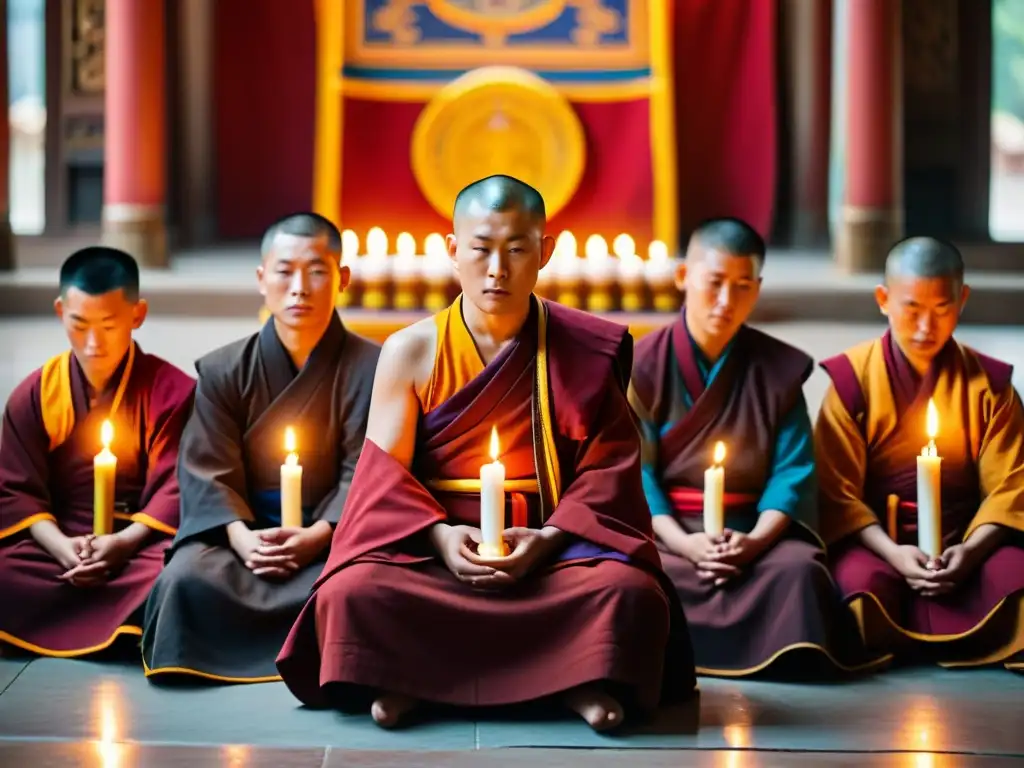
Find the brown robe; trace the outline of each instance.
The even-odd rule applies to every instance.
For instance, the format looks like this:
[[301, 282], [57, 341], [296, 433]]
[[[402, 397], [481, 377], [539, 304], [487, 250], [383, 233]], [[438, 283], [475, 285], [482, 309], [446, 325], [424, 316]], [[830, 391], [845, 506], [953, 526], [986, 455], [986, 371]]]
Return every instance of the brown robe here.
[[[698, 364], [694, 347], [682, 316], [674, 323], [643, 338], [638, 345], [629, 399], [641, 422], [646, 465], [653, 465], [660, 489], [669, 500], [671, 513], [687, 533], [702, 531], [704, 473], [710, 464], [713, 443], [720, 439], [727, 444], [725, 483], [726, 527], [748, 533], [757, 523], [759, 504], [769, 480], [779, 427], [785, 415], [800, 404], [802, 386], [813, 366], [808, 355], [764, 333], [742, 326], [715, 376], [707, 384]], [[792, 500], [792, 508], [779, 510], [792, 518], [784, 537], [744, 569], [742, 576], [719, 588], [699, 579], [695, 564], [659, 543], [662, 561], [679, 594], [689, 623], [699, 674], [741, 676], [762, 672], [781, 660], [791, 661], [787, 674], [811, 660], [825, 662], [824, 670], [865, 670], [884, 660], [867, 658], [860, 646], [852, 618], [843, 606], [825, 563], [823, 547], [815, 532], [816, 500], [813, 488]]]
[[143, 657], [147, 675], [186, 674], [223, 682], [262, 682], [278, 679], [273, 661], [322, 567], [326, 553], [284, 582], [257, 576], [244, 565], [227, 541], [226, 525], [240, 519], [256, 530], [280, 525], [280, 466], [284, 462], [284, 430], [293, 426], [298, 438], [305, 526], [321, 519], [336, 525], [343, 509], [365, 433], [369, 401], [379, 348], [374, 344], [346, 330], [336, 315], [301, 371], [296, 371], [270, 320], [258, 334], [216, 351], [196, 362], [199, 378], [194, 411], [183, 435], [179, 468], [182, 504], [181, 528], [146, 607]]
[[[169, 363], [141, 351], [136, 345], [91, 407], [86, 379], [73, 354], [65, 353], [33, 373], [15, 389], [7, 402], [0, 439], [0, 590], [3, 596], [0, 612], [0, 640], [39, 654], [54, 656], [79, 656], [107, 648], [118, 635], [141, 635], [140, 610], [163, 564], [163, 556], [178, 526], [179, 507], [178, 486], [174, 471], [180, 436], [191, 405], [195, 381]], [[94, 456], [101, 450], [101, 423], [109, 418], [115, 431], [110, 448], [117, 459], [115, 486], [115, 531], [137, 521], [153, 529], [125, 566], [100, 587], [80, 588], [57, 580], [66, 570], [34, 541], [29, 529], [36, 521], [53, 520], [69, 538], [93, 533]]]
[[[629, 708], [649, 713], [660, 701], [691, 694], [695, 684], [685, 621], [661, 569], [640, 487], [638, 438], [624, 394], [632, 341], [623, 327], [543, 301], [519, 335], [481, 374], [420, 421], [413, 474], [369, 440], [364, 447], [344, 518], [337, 529], [329, 561], [277, 662], [287, 686], [305, 705], [349, 707], [363, 703], [374, 690], [403, 693], [425, 701], [474, 706], [507, 704], [541, 698], [588, 682], [605, 681]], [[478, 591], [457, 580], [440, 562], [426, 535], [437, 521], [479, 526], [479, 490], [457, 491], [458, 484], [478, 478], [492, 424], [510, 441], [501, 454], [508, 478], [536, 480], [538, 493], [508, 493], [507, 523], [525, 511], [528, 526], [554, 525], [570, 536], [564, 549], [515, 586], [497, 594]]]

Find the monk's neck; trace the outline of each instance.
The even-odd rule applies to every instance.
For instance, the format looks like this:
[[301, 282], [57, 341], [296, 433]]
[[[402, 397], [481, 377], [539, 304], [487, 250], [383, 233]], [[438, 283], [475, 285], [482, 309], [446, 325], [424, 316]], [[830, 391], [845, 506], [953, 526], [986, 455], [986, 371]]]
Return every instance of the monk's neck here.
[[313, 329], [305, 329], [299, 330], [285, 326], [275, 319], [275, 331], [283, 347], [298, 370], [302, 369], [308, 360], [313, 350], [319, 342], [327, 328], [317, 331]]
[[900, 353], [917, 375], [923, 377], [929, 372], [934, 362], [934, 358], [922, 359], [918, 356], [909, 354], [894, 337], [894, 341]]
[[713, 365], [718, 361], [731, 341], [733, 337], [716, 336], [702, 331], [690, 318], [686, 318], [687, 330], [690, 337], [707, 361]]
[[521, 312], [498, 315], [481, 312], [472, 302], [462, 301], [462, 313], [464, 322], [485, 363], [489, 363], [506, 345], [516, 337], [529, 317], [530, 307], [528, 302]]

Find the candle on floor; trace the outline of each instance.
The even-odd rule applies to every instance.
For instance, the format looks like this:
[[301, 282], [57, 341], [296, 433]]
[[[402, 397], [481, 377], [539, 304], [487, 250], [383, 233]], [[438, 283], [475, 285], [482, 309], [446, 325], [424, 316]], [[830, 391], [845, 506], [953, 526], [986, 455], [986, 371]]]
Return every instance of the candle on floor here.
[[102, 450], [94, 457], [94, 520], [93, 533], [98, 536], [111, 534], [113, 530], [113, 518], [115, 495], [115, 483], [117, 463], [116, 456], [109, 450], [113, 437], [113, 426], [109, 420], [104, 420], [101, 429]]
[[587, 310], [594, 312], [607, 312], [614, 309], [614, 296], [613, 289], [617, 273], [617, 263], [609, 254], [607, 241], [601, 235], [590, 235], [585, 244], [585, 276], [589, 289], [587, 299]]
[[349, 268], [351, 277], [348, 287], [343, 291], [339, 293], [337, 304], [340, 308], [357, 305], [361, 286], [361, 277], [359, 273], [360, 262], [359, 251], [359, 237], [352, 229], [345, 229], [341, 234], [341, 265]]
[[650, 243], [648, 250], [648, 258], [645, 264], [645, 278], [651, 293], [655, 311], [664, 312], [675, 312], [680, 306], [680, 296], [675, 284], [675, 265], [669, 254], [667, 246], [664, 242], [655, 240]]
[[417, 247], [415, 239], [409, 232], [401, 232], [396, 239], [396, 255], [392, 263], [392, 268], [394, 287], [394, 298], [393, 305], [395, 309], [404, 310], [416, 309], [419, 305], [419, 298], [422, 276], [422, 258], [416, 254]]
[[934, 442], [938, 432], [938, 415], [933, 399], [930, 399], [927, 407], [926, 428], [929, 441], [917, 458], [917, 489], [918, 547], [931, 558], [936, 558], [942, 553], [941, 492], [941, 460]]
[[581, 295], [583, 287], [581, 278], [583, 269], [583, 260], [578, 256], [576, 237], [568, 230], [562, 232], [557, 239], [552, 260], [552, 269], [556, 287], [556, 300], [564, 305], [578, 309], [582, 307]]
[[454, 279], [454, 273], [445, 238], [438, 233], [431, 233], [424, 239], [424, 247], [425, 255], [421, 262], [421, 267], [426, 289], [424, 300], [424, 305], [427, 310], [433, 312], [439, 312], [450, 304], [452, 300], [451, 290]]
[[285, 463], [281, 465], [281, 527], [296, 528], [303, 526], [302, 502], [302, 468], [298, 461], [296, 450], [296, 440], [293, 428], [287, 427], [285, 435], [285, 448], [288, 452]]
[[714, 445], [713, 460], [713, 465], [705, 471], [705, 483], [703, 501], [703, 519], [704, 531], [708, 536], [713, 537], [721, 535], [724, 530], [724, 470], [722, 466], [725, 456], [726, 450], [723, 442], [719, 441]]
[[504, 491], [505, 469], [499, 460], [499, 443], [496, 428], [492, 428], [490, 452], [493, 461], [481, 467], [481, 507], [480, 516], [481, 542], [478, 549], [480, 555], [485, 558], [497, 558], [506, 556], [507, 550], [503, 537], [505, 513], [505, 496]]
[[643, 310], [645, 304], [644, 289], [645, 285], [644, 276], [644, 262], [636, 252], [634, 239], [627, 234], [620, 234], [613, 240], [613, 251], [618, 258], [619, 284], [621, 288], [621, 306], [624, 311], [635, 312]]

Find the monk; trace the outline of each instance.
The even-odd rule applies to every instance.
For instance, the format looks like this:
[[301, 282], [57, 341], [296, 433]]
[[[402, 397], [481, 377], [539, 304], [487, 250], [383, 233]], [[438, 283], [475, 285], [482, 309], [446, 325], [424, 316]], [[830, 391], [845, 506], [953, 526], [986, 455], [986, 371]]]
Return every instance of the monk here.
[[[218, 682], [260, 682], [278, 680], [275, 658], [324, 563], [332, 534], [345, 504], [363, 439], [379, 347], [345, 329], [335, 309], [338, 295], [349, 284], [349, 269], [340, 265], [341, 237], [333, 223], [315, 214], [297, 214], [282, 218], [265, 232], [257, 278], [270, 317], [258, 333], [210, 353], [195, 363], [199, 375], [195, 407], [183, 434], [178, 473], [181, 486], [182, 524], [168, 556], [168, 563], [146, 606], [143, 657], [146, 673], [152, 679], [190, 675]], [[301, 470], [301, 524], [282, 518], [282, 467], [291, 451]], [[286, 448], [289, 431], [296, 442]]]
[[[887, 258], [884, 284], [876, 288], [875, 298], [890, 327], [880, 339], [868, 341], [822, 363], [831, 379], [816, 426], [822, 506], [822, 533], [829, 545], [836, 581], [857, 616], [868, 645], [950, 665], [1019, 664], [1024, 641], [1024, 547], [1024, 418], [1020, 398], [1011, 383], [1012, 367], [958, 343], [953, 336], [969, 293], [961, 255], [953, 245], [928, 237], [913, 237], [894, 245]], [[941, 458], [941, 538], [918, 537], [917, 457], [931, 447], [927, 430], [929, 403], [934, 403], [934, 453]]]
[[[43, 656], [80, 657], [106, 648], [120, 636], [141, 635], [140, 610], [163, 564], [163, 557], [179, 522], [179, 492], [174, 470], [181, 433], [192, 402], [194, 380], [167, 362], [144, 352], [132, 338], [147, 316], [147, 302], [139, 297], [139, 269], [133, 257], [112, 248], [90, 247], [72, 254], [60, 269], [60, 293], [54, 308], [66, 331], [71, 348], [44, 363], [13, 391], [4, 410], [0, 450], [0, 641]], [[113, 521], [101, 516], [99, 527], [94, 526], [94, 458], [103, 448], [104, 422], [109, 422], [109, 450], [116, 459]]]
[[[555, 696], [600, 731], [621, 725], [627, 712], [650, 712], [663, 699], [693, 691], [694, 680], [683, 616], [662, 574], [640, 485], [639, 442], [624, 393], [631, 362], [631, 338], [624, 327], [532, 297], [538, 271], [552, 255], [554, 240], [545, 233], [545, 206], [538, 191], [508, 176], [492, 176], [469, 185], [457, 197], [448, 245], [463, 291], [451, 307], [390, 337], [384, 345], [374, 386], [367, 435], [345, 514], [336, 531], [329, 561], [277, 661], [281, 674], [296, 697], [309, 706], [368, 707], [379, 726], [394, 727], [421, 701], [466, 706], [502, 705]], [[503, 557], [482, 550], [481, 469], [494, 455], [504, 467], [505, 515], [493, 523], [509, 552]]]
[[[813, 367], [807, 354], [745, 324], [757, 302], [765, 253], [764, 241], [749, 225], [733, 218], [707, 221], [694, 232], [677, 273], [677, 285], [686, 295], [680, 318], [668, 326], [644, 337], [638, 344], [629, 397], [641, 423], [643, 484], [664, 566], [679, 593], [690, 627], [698, 673], [738, 677], [761, 672], [793, 651], [802, 651], [789, 669], [805, 666], [809, 656], [828, 671], [860, 664], [859, 649], [844, 642], [841, 631], [845, 614], [824, 561], [824, 550], [815, 532], [817, 504], [812, 429], [802, 388]], [[721, 440], [724, 483], [722, 530], [705, 531], [703, 518], [705, 471], [713, 464], [715, 445]]]

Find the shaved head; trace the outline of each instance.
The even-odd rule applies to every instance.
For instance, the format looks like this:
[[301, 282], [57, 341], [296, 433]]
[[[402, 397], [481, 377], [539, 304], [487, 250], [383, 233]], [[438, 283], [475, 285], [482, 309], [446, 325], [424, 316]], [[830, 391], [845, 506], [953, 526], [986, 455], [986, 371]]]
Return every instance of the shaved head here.
[[71, 255], [63, 264], [60, 271], [59, 283], [61, 296], [66, 298], [69, 288], [76, 288], [91, 296], [98, 296], [121, 288], [127, 301], [134, 302], [139, 299], [140, 281], [139, 268], [134, 258], [125, 252], [105, 246], [92, 246], [80, 250]]
[[266, 231], [261, 243], [261, 256], [265, 258], [274, 248], [275, 239], [280, 235], [287, 235], [298, 237], [321, 240], [325, 241], [326, 251], [332, 255], [337, 255], [340, 261], [341, 249], [341, 236], [337, 227], [328, 219], [318, 214], [310, 212], [301, 212], [285, 216], [273, 223]]
[[763, 238], [747, 223], [737, 218], [723, 217], [708, 220], [697, 226], [690, 239], [704, 248], [687, 249], [687, 258], [693, 253], [699, 254], [708, 249], [734, 256], [746, 256], [755, 259], [758, 265], [758, 272], [763, 265], [766, 255], [766, 248]]
[[476, 206], [486, 211], [505, 213], [514, 209], [527, 214], [533, 219], [546, 224], [546, 212], [543, 197], [535, 188], [513, 177], [499, 174], [490, 176], [472, 183], [465, 187], [457, 196], [454, 204], [453, 219], [457, 226], [458, 220], [464, 216], [471, 207]]
[[909, 237], [895, 244], [889, 252], [886, 260], [885, 275], [887, 284], [892, 278], [941, 278], [951, 280], [959, 286], [964, 282], [964, 265], [962, 257], [956, 246], [935, 237]]

